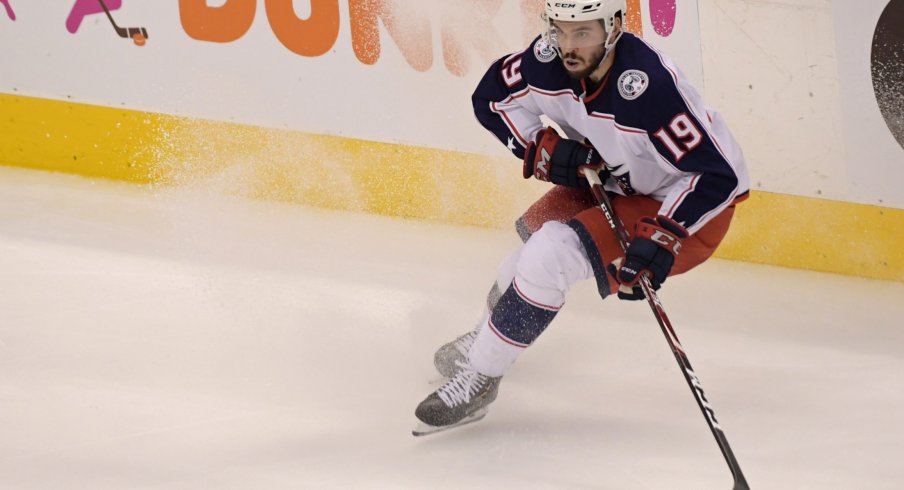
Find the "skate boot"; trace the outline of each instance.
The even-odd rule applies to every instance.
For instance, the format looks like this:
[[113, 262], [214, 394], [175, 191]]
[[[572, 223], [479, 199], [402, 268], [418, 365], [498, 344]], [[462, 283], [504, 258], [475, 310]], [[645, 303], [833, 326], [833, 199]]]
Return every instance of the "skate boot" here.
[[486, 415], [488, 405], [496, 399], [501, 377], [489, 377], [473, 370], [467, 362], [458, 362], [456, 372], [446, 384], [438, 389], [421, 402], [416, 409], [415, 415], [423, 423], [412, 432], [416, 436], [428, 434], [478, 421]]
[[442, 376], [449, 378], [453, 377], [459, 369], [458, 363], [466, 361], [468, 353], [476, 338], [478, 329], [475, 329], [454, 339], [440, 347], [436, 352], [434, 356], [434, 363], [437, 370]]

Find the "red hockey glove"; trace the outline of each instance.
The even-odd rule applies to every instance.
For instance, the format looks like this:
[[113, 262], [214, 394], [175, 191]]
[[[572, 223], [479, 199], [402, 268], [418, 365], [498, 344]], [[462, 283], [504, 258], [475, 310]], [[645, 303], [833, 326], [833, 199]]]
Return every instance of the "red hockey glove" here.
[[642, 217], [636, 223], [634, 236], [626, 251], [625, 261], [617, 267], [610, 265], [609, 271], [620, 285], [618, 295], [620, 299], [635, 300], [644, 299], [644, 295], [638, 283], [642, 274], [646, 274], [650, 279], [651, 286], [656, 290], [664, 283], [681, 248], [682, 240], [688, 237], [688, 232], [684, 227], [669, 218], [660, 215], [656, 217]]
[[589, 185], [581, 172], [582, 168], [587, 167], [600, 171], [600, 180], [605, 181], [609, 175], [598, 152], [592, 147], [573, 140], [561, 138], [554, 129], [548, 127], [539, 131], [533, 141], [529, 142], [525, 152], [523, 167], [523, 176], [526, 180], [532, 176], [539, 180], [570, 187], [588, 187]]

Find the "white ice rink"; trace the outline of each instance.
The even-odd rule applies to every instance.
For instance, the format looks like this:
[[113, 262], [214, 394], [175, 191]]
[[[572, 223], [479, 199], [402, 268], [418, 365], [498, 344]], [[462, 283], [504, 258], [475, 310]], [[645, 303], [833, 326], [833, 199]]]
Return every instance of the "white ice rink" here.
[[[161, 189], [0, 167], [0, 489], [458, 489], [730, 489], [731, 475], [646, 303], [600, 302], [592, 283], [576, 286], [559, 317], [505, 378], [487, 419], [467, 427], [421, 439], [410, 436], [415, 405], [438, 385], [431, 358], [437, 345], [473, 327], [500, 259], [519, 242], [514, 231], [473, 229], [225, 198], [212, 189]], [[904, 285], [715, 260], [686, 276], [672, 278], [661, 297], [753, 489], [904, 489]]]

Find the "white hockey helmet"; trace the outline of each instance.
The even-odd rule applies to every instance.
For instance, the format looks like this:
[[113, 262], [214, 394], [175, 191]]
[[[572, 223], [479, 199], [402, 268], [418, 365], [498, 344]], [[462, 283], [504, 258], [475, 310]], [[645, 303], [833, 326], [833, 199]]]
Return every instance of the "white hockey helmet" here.
[[606, 38], [602, 43], [608, 53], [621, 36], [611, 41], [607, 38], [614, 30], [616, 17], [622, 18], [622, 29], [624, 29], [627, 6], [626, 0], [545, 0], [545, 6], [544, 17], [546, 21], [547, 33], [547, 39], [554, 47], [558, 48], [555, 36], [555, 30], [553, 22], [558, 21], [575, 22], [597, 20], [601, 21], [605, 31]]
[[614, 28], [615, 18], [619, 13], [624, 25], [627, 8], [626, 0], [546, 0], [545, 13], [548, 20], [572, 21], [603, 20], [607, 33], [611, 33]]

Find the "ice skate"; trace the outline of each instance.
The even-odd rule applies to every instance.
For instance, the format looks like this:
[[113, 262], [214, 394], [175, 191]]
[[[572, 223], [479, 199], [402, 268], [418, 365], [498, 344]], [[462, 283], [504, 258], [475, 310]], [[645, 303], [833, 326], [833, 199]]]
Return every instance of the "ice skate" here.
[[477, 334], [477, 328], [460, 336], [440, 347], [436, 352], [434, 356], [434, 364], [438, 372], [443, 376], [447, 378], [453, 377], [459, 369], [457, 363], [466, 361], [468, 353], [476, 338]]
[[422, 423], [411, 432], [416, 436], [429, 434], [474, 422], [486, 416], [487, 407], [496, 398], [501, 377], [490, 377], [474, 371], [466, 361], [456, 363], [456, 372], [447, 383], [431, 394], [418, 405], [415, 415]]

